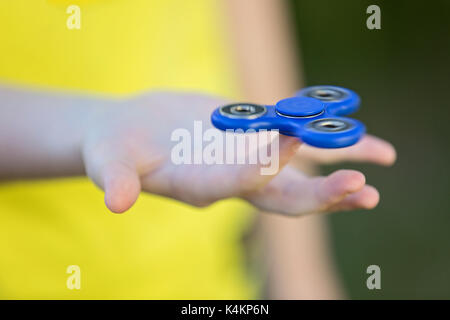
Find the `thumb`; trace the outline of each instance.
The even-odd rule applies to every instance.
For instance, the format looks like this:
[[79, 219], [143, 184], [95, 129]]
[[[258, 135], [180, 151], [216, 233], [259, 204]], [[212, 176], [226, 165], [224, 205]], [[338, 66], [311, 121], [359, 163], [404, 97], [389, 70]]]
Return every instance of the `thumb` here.
[[105, 203], [109, 210], [115, 213], [121, 213], [126, 211], [134, 204], [138, 197], [141, 190], [140, 178], [135, 165], [133, 161], [125, 156], [115, 153], [101, 151], [93, 149], [85, 150], [84, 154], [86, 173], [93, 181], [96, 184], [105, 191]]
[[141, 186], [139, 177], [135, 167], [126, 161], [116, 160], [104, 165], [101, 171], [101, 177], [105, 194], [105, 204], [113, 213], [122, 213], [128, 210], [136, 202], [141, 190]]

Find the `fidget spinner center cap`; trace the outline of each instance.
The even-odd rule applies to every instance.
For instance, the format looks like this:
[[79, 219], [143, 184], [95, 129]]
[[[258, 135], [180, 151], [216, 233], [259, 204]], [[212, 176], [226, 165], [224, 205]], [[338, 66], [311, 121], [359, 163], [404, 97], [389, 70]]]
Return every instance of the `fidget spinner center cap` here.
[[291, 98], [283, 99], [276, 104], [275, 108], [277, 113], [282, 116], [289, 117], [311, 117], [316, 116], [324, 112], [325, 106], [323, 102], [317, 99], [312, 98], [308, 97], [293, 97]]

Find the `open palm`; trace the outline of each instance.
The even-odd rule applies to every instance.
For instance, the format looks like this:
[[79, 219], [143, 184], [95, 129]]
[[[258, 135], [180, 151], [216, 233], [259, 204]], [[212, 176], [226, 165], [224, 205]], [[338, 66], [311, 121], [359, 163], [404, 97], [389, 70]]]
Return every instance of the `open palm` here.
[[[171, 139], [173, 131], [180, 128], [192, 130], [194, 121], [201, 121], [204, 130], [211, 128], [209, 117], [213, 109], [227, 102], [210, 96], [198, 94], [178, 94], [167, 92], [145, 94], [136, 98], [128, 99], [107, 108], [98, 109], [91, 119], [82, 146], [86, 170], [91, 179], [105, 191], [105, 203], [112, 212], [124, 212], [132, 206], [141, 191], [167, 196], [197, 206], [205, 206], [219, 200], [231, 197], [241, 197], [262, 210], [282, 213], [290, 215], [302, 215], [317, 212], [347, 210], [359, 208], [373, 208], [378, 203], [379, 197], [376, 188], [366, 185], [363, 173], [351, 170], [339, 170], [326, 177], [310, 177], [288, 164], [293, 161], [298, 162], [330, 163], [347, 160], [367, 161], [390, 166], [395, 160], [395, 150], [389, 143], [371, 136], [366, 136], [357, 144], [348, 148], [333, 150], [324, 150], [302, 145], [298, 139], [279, 135], [279, 170], [273, 175], [261, 175], [262, 164], [219, 164], [175, 164], [171, 158], [171, 151], [175, 144]], [[193, 149], [193, 155], [203, 151]]]

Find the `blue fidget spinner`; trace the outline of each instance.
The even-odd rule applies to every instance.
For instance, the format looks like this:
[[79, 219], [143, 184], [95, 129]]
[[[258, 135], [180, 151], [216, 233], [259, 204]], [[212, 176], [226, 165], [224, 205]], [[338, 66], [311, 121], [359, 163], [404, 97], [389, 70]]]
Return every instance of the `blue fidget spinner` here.
[[240, 129], [244, 130], [252, 129], [256, 131], [278, 129], [281, 134], [298, 137], [303, 142], [319, 148], [338, 148], [350, 146], [356, 143], [365, 132], [365, 127], [360, 121], [342, 116], [355, 112], [358, 108], [360, 103], [360, 97], [351, 90], [335, 86], [312, 86], [301, 90], [293, 97], [281, 100], [275, 106], [246, 103], [239, 103], [227, 105], [218, 108], [212, 113], [211, 118], [213, 125], [222, 130], [233, 129]]

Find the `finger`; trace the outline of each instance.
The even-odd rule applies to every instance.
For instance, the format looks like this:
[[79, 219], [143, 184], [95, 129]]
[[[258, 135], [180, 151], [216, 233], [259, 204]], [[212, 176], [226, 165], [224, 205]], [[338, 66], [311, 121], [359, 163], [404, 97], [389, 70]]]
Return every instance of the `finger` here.
[[366, 135], [356, 144], [347, 148], [331, 149], [321, 149], [312, 147], [304, 144], [299, 150], [296, 157], [299, 161], [304, 160], [310, 160], [322, 164], [330, 164], [343, 161], [368, 162], [388, 166], [393, 164], [396, 159], [396, 152], [394, 147], [387, 141], [371, 135]]
[[346, 197], [340, 202], [330, 207], [329, 210], [330, 212], [339, 211], [344, 211], [360, 209], [368, 209], [366, 210], [372, 209], [376, 207], [379, 201], [379, 193], [374, 187], [366, 185], [363, 189], [355, 193], [351, 194]]
[[113, 213], [122, 213], [129, 209], [136, 201], [141, 190], [140, 180], [136, 168], [128, 162], [117, 160], [109, 163], [104, 166], [101, 171], [101, 176], [105, 193], [105, 204]]
[[129, 209], [137, 199], [141, 189], [139, 175], [133, 161], [128, 157], [126, 152], [119, 152], [120, 148], [118, 146], [100, 145], [96, 145], [91, 147], [86, 147], [83, 151], [83, 155], [87, 174], [93, 181], [97, 185], [105, 191], [105, 204], [113, 213], [121, 213]]
[[316, 204], [318, 208], [321, 208], [321, 211], [328, 209], [335, 204], [340, 202], [346, 197], [359, 191], [365, 186], [365, 176], [361, 172], [353, 170], [338, 170], [322, 180], [318, 185], [316, 189]]
[[362, 190], [365, 184], [365, 178], [363, 174], [357, 171], [351, 170], [339, 170], [326, 177], [318, 177], [310, 178], [291, 168], [287, 167], [264, 188], [254, 193], [244, 196], [247, 200], [264, 211], [278, 212], [290, 215], [304, 215], [319, 212], [327, 211], [350, 195]]

